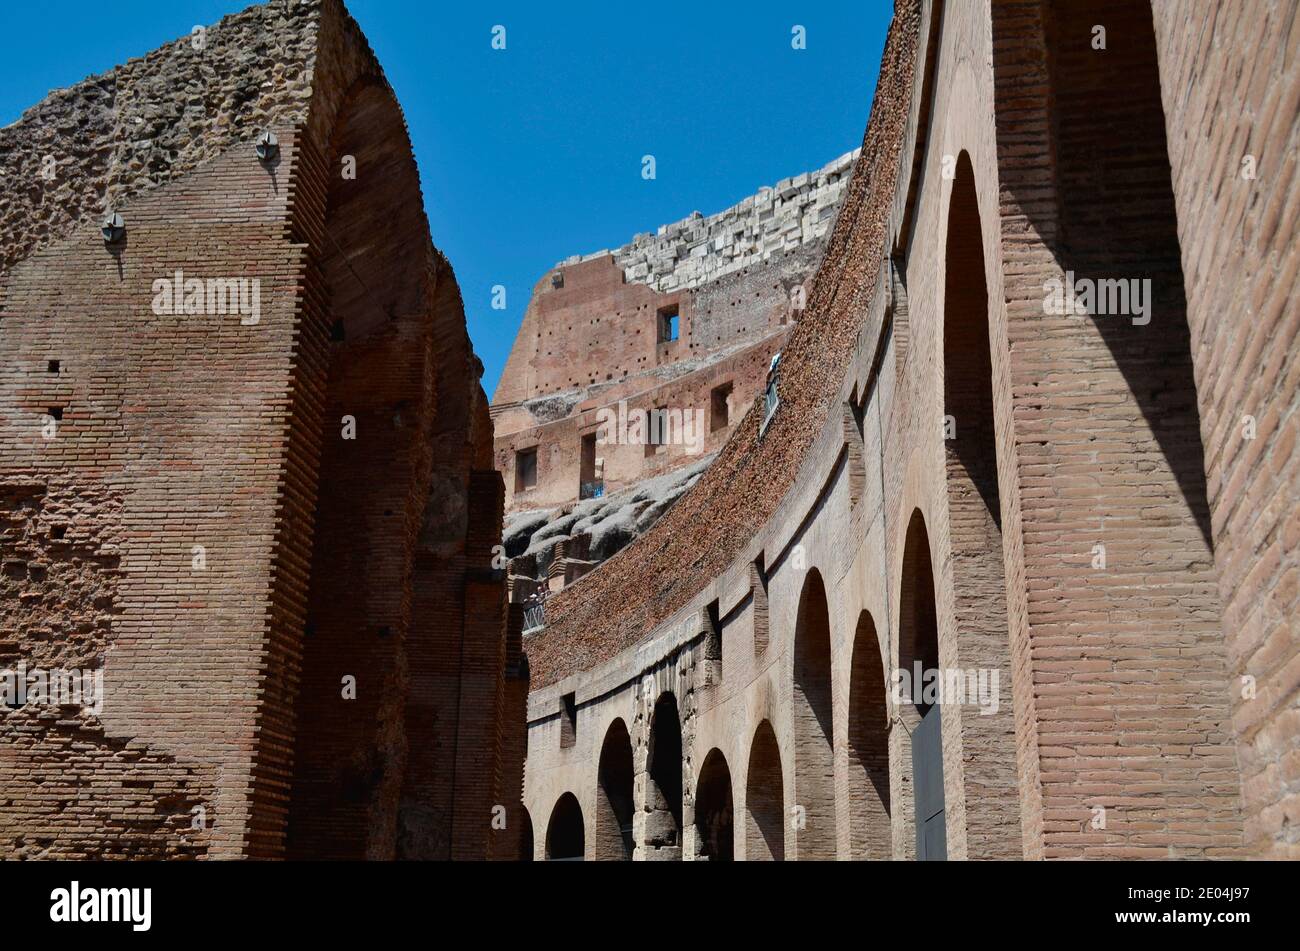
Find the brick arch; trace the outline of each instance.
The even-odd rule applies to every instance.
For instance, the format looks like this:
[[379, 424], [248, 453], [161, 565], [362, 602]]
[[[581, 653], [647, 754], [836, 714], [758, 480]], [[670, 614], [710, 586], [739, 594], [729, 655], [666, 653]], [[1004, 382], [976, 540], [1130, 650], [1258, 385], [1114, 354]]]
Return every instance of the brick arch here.
[[834, 858], [836, 849], [832, 667], [829, 610], [825, 588], [820, 572], [813, 568], [808, 571], [800, 597], [794, 640], [792, 708], [794, 747], [794, 777], [795, 805], [803, 809], [803, 828], [794, 828], [797, 857], [802, 860]]
[[594, 859], [599, 860], [631, 860], [633, 856], [634, 764], [632, 744], [626, 725], [621, 718], [616, 718], [607, 729], [599, 759], [597, 773], [597, 797], [593, 835]]
[[585, 828], [580, 804], [572, 792], [566, 792], [560, 796], [552, 810], [547, 829], [545, 847], [545, 859], [550, 860], [582, 860], [585, 856]]
[[905, 538], [900, 572], [898, 658], [900, 672], [909, 678], [907, 689], [901, 690], [896, 713], [901, 729], [894, 731], [899, 738], [899, 768], [904, 801], [897, 803], [903, 814], [905, 832], [903, 851], [906, 857], [915, 857], [916, 822], [912, 737], [931, 708], [915, 681], [916, 670], [923, 672], [939, 668], [939, 639], [934, 574], [929, 535], [924, 517], [918, 508], [911, 513]]
[[784, 778], [780, 748], [770, 721], [764, 719], [757, 727], [751, 741], [746, 776], [745, 827], [746, 861], [770, 860], [783, 861], [785, 856], [784, 832], [786, 822], [784, 804]]
[[855, 859], [886, 859], [891, 857], [891, 804], [889, 758], [889, 713], [886, 694], [886, 676], [875, 624], [869, 612], [862, 611], [855, 632], [850, 673], [848, 731], [848, 794], [851, 856]]
[[681, 722], [675, 695], [668, 690], [658, 697], [652, 715], [648, 747], [644, 846], [659, 858], [680, 859], [682, 855], [683, 809], [683, 779], [682, 774], [683, 752]]
[[990, 311], [985, 258], [985, 235], [980, 213], [976, 174], [968, 151], [958, 155], [949, 201], [944, 261], [943, 374], [944, 411], [952, 428], [945, 431], [945, 459], [952, 594], [953, 659], [965, 682], [992, 685], [992, 673], [997, 672], [997, 713], [977, 712], [972, 705], [953, 705], [944, 713], [960, 718], [967, 852], [982, 856], [1020, 857], [1018, 810], [1006, 808], [1017, 792], [1016, 751], [1010, 689], [1010, 655], [990, 327]]
[[734, 857], [734, 817], [731, 773], [725, 757], [721, 750], [714, 748], [707, 754], [702, 765], [695, 798], [695, 817], [699, 843], [698, 858], [714, 861], [731, 861]]

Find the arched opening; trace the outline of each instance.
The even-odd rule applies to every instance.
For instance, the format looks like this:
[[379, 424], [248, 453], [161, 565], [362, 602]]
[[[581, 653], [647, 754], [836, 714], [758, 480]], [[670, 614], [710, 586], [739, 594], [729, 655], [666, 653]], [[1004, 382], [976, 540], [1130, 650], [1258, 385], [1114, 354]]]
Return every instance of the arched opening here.
[[795, 630], [793, 703], [794, 771], [795, 805], [800, 811], [793, 826], [796, 857], [801, 860], [833, 859], [836, 853], [833, 738], [833, 712], [829, 610], [823, 582], [817, 569], [810, 569], [802, 590]]
[[522, 831], [521, 831], [519, 860], [529, 862], [534, 861], [534, 832], [531, 817], [526, 808], [522, 808], [521, 813]]
[[585, 833], [582, 813], [577, 798], [571, 793], [566, 792], [560, 798], [553, 809], [547, 831], [546, 848], [546, 859], [554, 861], [579, 861], [584, 858], [585, 842]]
[[885, 673], [875, 625], [870, 614], [864, 611], [860, 616], [855, 634], [850, 677], [848, 733], [848, 776], [851, 855], [853, 859], [889, 859], [892, 853], [889, 760], [889, 727]]
[[935, 695], [925, 689], [928, 676], [937, 676], [939, 665], [938, 632], [930, 545], [924, 519], [919, 510], [913, 513], [907, 532], [903, 558], [899, 605], [899, 664], [903, 682], [898, 713], [905, 728], [899, 733], [907, 738], [903, 759], [904, 770], [910, 767], [911, 813], [908, 817], [914, 836], [915, 857], [920, 860], [946, 859], [946, 840], [941, 723], [941, 706], [933, 701]]
[[[997, 471], [987, 293], [983, 241], [973, 169], [967, 151], [959, 154], [950, 201], [946, 245], [944, 316], [944, 407], [950, 424], [945, 433], [949, 502], [959, 510], [950, 516], [954, 546], [960, 541], [974, 550], [976, 543], [996, 556], [997, 573], [1001, 581], [1001, 514]], [[1000, 591], [989, 592], [1005, 598]]]
[[731, 775], [725, 758], [721, 751], [715, 748], [707, 756], [701, 769], [695, 800], [695, 812], [700, 858], [712, 861], [733, 861], [734, 855], [733, 801]]
[[665, 692], [656, 703], [652, 718], [648, 756], [648, 782], [646, 800], [645, 848], [655, 853], [654, 859], [680, 859], [682, 842], [682, 746], [681, 729], [676, 700], [672, 693]]
[[745, 858], [749, 861], [773, 860], [780, 861], [784, 859], [784, 799], [783, 774], [780, 751], [774, 731], [769, 721], [765, 720], [759, 724], [752, 739], [746, 777]]
[[951, 552], [955, 667], [966, 695], [949, 699], [951, 715], [959, 718], [962, 740], [966, 854], [981, 857], [1020, 857], [1020, 813], [1006, 804], [1016, 801], [1017, 781], [1013, 710], [1010, 701], [1010, 642], [1008, 629], [991, 352], [983, 232], [971, 158], [964, 150], [959, 156], [950, 198], [946, 243], [943, 341], [945, 414], [949, 417], [945, 435], [949, 538]]
[[598, 768], [597, 806], [594, 835], [594, 859], [606, 861], [630, 860], [633, 856], [634, 772], [632, 747], [629, 734], [622, 719], [616, 719], [607, 731], [601, 752]]

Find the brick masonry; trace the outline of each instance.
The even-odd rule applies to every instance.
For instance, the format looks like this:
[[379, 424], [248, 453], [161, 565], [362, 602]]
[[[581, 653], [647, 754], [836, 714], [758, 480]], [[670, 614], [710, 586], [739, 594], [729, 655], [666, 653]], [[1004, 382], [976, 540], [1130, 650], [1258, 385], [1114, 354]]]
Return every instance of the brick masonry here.
[[1238, 741], [1247, 848], [1254, 854], [1277, 858], [1300, 858], [1300, 641], [1296, 629], [1300, 580], [1300, 495], [1295, 450], [1300, 421], [1300, 362], [1296, 358], [1300, 310], [1297, 306], [1297, 151], [1300, 147], [1300, 79], [1294, 65], [1300, 50], [1300, 3], [1251, 3], [1248, 16], [1229, 5], [1180, 2], [1153, 5], [1155, 30], [1161, 49], [1161, 82], [1188, 310], [1228, 670], [1233, 729]]
[[[898, 2], [862, 152], [803, 315], [783, 348], [780, 408], [764, 432], [751, 413], [700, 480], [648, 533], [548, 602], [547, 627], [525, 641], [532, 667], [526, 792], [539, 858], [576, 814], [590, 835], [621, 793], [598, 767], [605, 745], [625, 730], [634, 751], [655, 738], [645, 713], [671, 692], [681, 716], [682, 858], [710, 857], [723, 822], [737, 858], [915, 855], [914, 713], [886, 679], [916, 658], [945, 670], [998, 672], [997, 712], [969, 703], [941, 704], [943, 818], [948, 858], [1294, 857], [1295, 676], [1292, 465], [1294, 245], [1296, 98], [1294, 2], [1152, 4], [1120, 0], [1083, 7], [1054, 0], [982, 3]], [[1049, 312], [1044, 293], [1070, 271], [1076, 279], [1150, 281], [1147, 314]], [[638, 810], [650, 809], [648, 765], [638, 759], [630, 785]], [[730, 781], [730, 821], [715, 792], [723, 767]], [[570, 698], [570, 743], [560, 743], [561, 698]], [[634, 837], [630, 856], [650, 859], [656, 842]], [[800, 829], [773, 817], [798, 806], [808, 823]], [[1255, 179], [1240, 177], [1247, 152], [1257, 158]], [[575, 796], [579, 810], [551, 811], [561, 796]], [[1243, 416], [1255, 418], [1254, 438], [1242, 438]]]
[[[535, 288], [493, 400], [496, 466], [505, 474], [508, 512], [553, 507], [578, 500], [582, 477], [581, 438], [595, 432], [600, 412], [664, 408], [707, 415], [707, 445], [689, 454], [673, 442], [656, 453], [646, 453], [643, 446], [602, 442], [596, 451], [606, 493], [674, 469], [718, 448], [764, 389], [769, 362], [802, 312], [800, 296], [817, 264], [846, 189], [856, 153], [848, 153], [819, 170], [786, 179], [708, 218], [698, 214], [637, 237], [621, 249], [571, 257], [543, 276]], [[536, 484], [525, 486], [515, 473], [520, 451], [537, 451]], [[715, 429], [712, 418], [713, 391], [731, 387], [727, 420]], [[659, 326], [663, 313], [678, 314], [678, 339], [664, 341]]]
[[[504, 576], [492, 569], [492, 547], [500, 541], [502, 483], [491, 469], [491, 426], [453, 272], [430, 242], [414, 163], [400, 110], [367, 43], [339, 1], [257, 6], [208, 29], [202, 50], [189, 38], [52, 97], [5, 131], [5, 179], [31, 182], [0, 201], [6, 226], [0, 292], [0, 541], [2, 552], [0, 663], [91, 670], [103, 677], [103, 709], [35, 703], [0, 710], [0, 855], [30, 857], [514, 857], [523, 833], [518, 802], [525, 664], [507, 627]], [[259, 281], [256, 313], [164, 312], [156, 281], [185, 278]], [[97, 218], [109, 206], [125, 217], [125, 240], [106, 246]], [[255, 133], [267, 126], [279, 136], [279, 156], [262, 163], [252, 152]], [[447, 770], [438, 759], [458, 749], [473, 756]], [[495, 805], [506, 804], [506, 826], [491, 825]]]

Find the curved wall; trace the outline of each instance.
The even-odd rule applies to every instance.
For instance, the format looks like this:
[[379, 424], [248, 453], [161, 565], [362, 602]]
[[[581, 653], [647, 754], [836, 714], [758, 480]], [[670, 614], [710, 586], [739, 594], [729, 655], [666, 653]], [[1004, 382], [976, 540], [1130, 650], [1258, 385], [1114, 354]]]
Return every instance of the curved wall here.
[[[640, 776], [648, 710], [669, 690], [682, 710], [685, 858], [701, 854], [693, 798], [702, 765], [716, 748], [731, 766], [737, 858], [766, 858], [773, 841], [789, 859], [828, 835], [838, 857], [944, 855], [950, 858], [1123, 858], [1287, 854], [1282, 834], [1244, 836], [1242, 762], [1262, 762], [1251, 735], [1235, 735], [1229, 712], [1235, 631], [1225, 631], [1221, 601], [1237, 594], [1215, 567], [1245, 554], [1237, 537], [1210, 530], [1217, 510], [1233, 501], [1202, 442], [1206, 353], [1188, 341], [1206, 278], [1184, 281], [1183, 267], [1235, 221], [1203, 211], [1194, 234], [1182, 217], [1183, 154], [1164, 143], [1195, 137], [1210, 117], [1170, 111], [1169, 75], [1185, 76], [1197, 26], [1176, 27], [1145, 3], [1117, 0], [1088, 11], [1048, 0], [1029, 4], [898, 3], [862, 156], [804, 316], [783, 353], [780, 409], [761, 435], [756, 412], [737, 430], [709, 472], [648, 534], [550, 601], [546, 628], [526, 642], [537, 686], [530, 696], [526, 807], [542, 817], [563, 793], [592, 794], [594, 752], [613, 716], [628, 723]], [[807, 729], [796, 648], [799, 606], [814, 570], [825, 587], [830, 633], [831, 729]], [[1136, 282], [1131, 310], [1067, 313], [1044, 307], [1045, 292], [1068, 277]], [[932, 726], [926, 704], [911, 707], [895, 676], [934, 667], [948, 680]], [[822, 788], [799, 774], [830, 735], [835, 795], [830, 817], [802, 791]], [[936, 628], [937, 659], [899, 640], [923, 622]], [[1257, 735], [1274, 749], [1296, 733], [1276, 717]], [[1233, 314], [1248, 306], [1240, 286], [1210, 282]], [[557, 738], [561, 697], [575, 713], [571, 744]], [[917, 830], [920, 800], [939, 803], [939, 826]], [[778, 839], [770, 830], [775, 780], [786, 826]], [[1106, 53], [1090, 49], [1093, 18], [1109, 27]], [[753, 745], [770, 724], [781, 762]], [[1117, 124], [1141, 131], [1139, 145], [1103, 133]], [[1248, 788], [1265, 829], [1272, 800]]]

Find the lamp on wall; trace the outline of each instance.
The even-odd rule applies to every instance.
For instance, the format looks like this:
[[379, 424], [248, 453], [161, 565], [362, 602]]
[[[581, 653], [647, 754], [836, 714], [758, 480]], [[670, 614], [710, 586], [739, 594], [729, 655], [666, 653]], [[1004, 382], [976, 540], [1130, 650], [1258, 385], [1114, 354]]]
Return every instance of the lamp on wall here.
[[124, 238], [126, 230], [124, 220], [120, 214], [110, 209], [101, 223], [101, 233], [106, 244], [111, 245], [117, 244]]
[[255, 149], [258, 159], [263, 162], [273, 161], [279, 154], [278, 140], [274, 133], [268, 130], [261, 133], [256, 142]]

